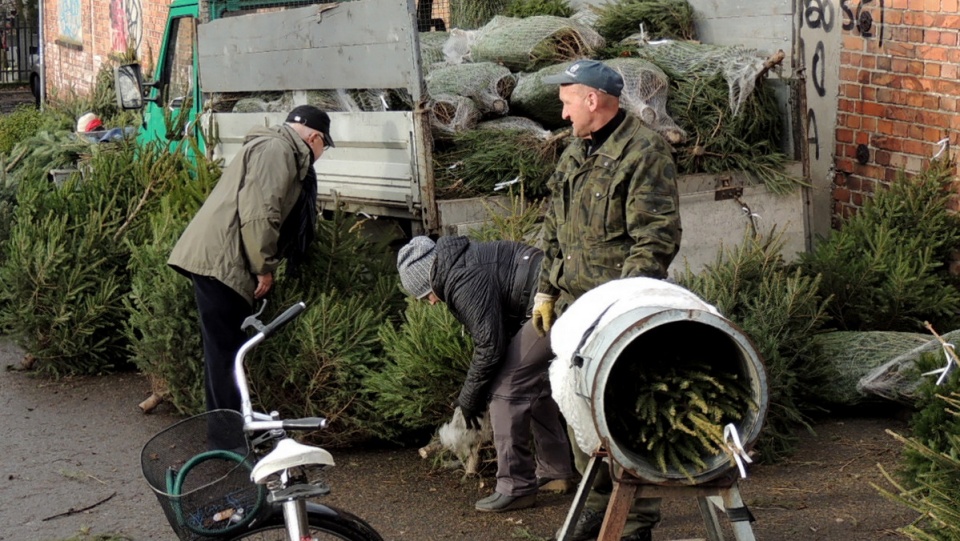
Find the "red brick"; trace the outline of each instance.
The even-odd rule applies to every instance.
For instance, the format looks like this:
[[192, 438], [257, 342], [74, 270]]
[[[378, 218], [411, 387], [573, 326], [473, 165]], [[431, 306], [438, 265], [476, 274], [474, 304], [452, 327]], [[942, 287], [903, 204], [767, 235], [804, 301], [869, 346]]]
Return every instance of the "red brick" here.
[[868, 132], [876, 132], [877, 130], [878, 119], [871, 117], [865, 117], [861, 119], [861, 130]]
[[869, 140], [870, 134], [861, 131], [856, 133], [855, 139], [857, 144], [868, 144]]
[[940, 46], [933, 46], [925, 45], [917, 48], [917, 57], [926, 61], [943, 62], [947, 61], [948, 53], [948, 49]]
[[934, 63], [929, 63], [924, 66], [924, 71], [923, 75], [927, 77], [937, 78], [941, 76], [941, 65]]
[[906, 9], [919, 12], [923, 11], [925, 8], [925, 0], [908, 0]]
[[839, 77], [841, 81], [853, 81], [857, 80], [858, 69], [850, 67], [841, 67], [839, 71]]
[[905, 104], [910, 107], [917, 108], [923, 108], [925, 103], [926, 95], [918, 93], [905, 93]]
[[871, 145], [877, 148], [892, 152], [900, 152], [902, 149], [902, 140], [897, 138], [888, 137], [875, 135], [870, 141]]
[[849, 129], [839, 128], [836, 131], [836, 138], [837, 142], [842, 143], [853, 143], [854, 139], [853, 131]]
[[[945, 29], [951, 29], [956, 30], [960, 29], [960, 15], [945, 15], [940, 17], [939, 26]], [[957, 6], [960, 4], [957, 0], [943, 0], [943, 13], [950, 13], [957, 14], [960, 10]], [[952, 7], [947, 6], [948, 3], [952, 3]]]
[[875, 101], [876, 99], [877, 88], [872, 86], [863, 86], [861, 89], [861, 99], [868, 101]]
[[839, 124], [851, 129], [860, 129], [862, 122], [862, 118], [857, 115], [842, 115], [843, 119], [842, 121], [838, 121]]
[[956, 32], [945, 32], [941, 33], [939, 43], [943, 45], [950, 46], [956, 46], [958, 43], [958, 37]]
[[886, 108], [886, 114], [887, 118], [898, 120], [911, 123], [916, 122], [918, 117], [918, 112], [915, 110], [903, 107], [890, 106]]
[[894, 134], [894, 129], [895, 123], [889, 120], [885, 119], [877, 119], [877, 127], [876, 131], [882, 134], [889, 135]]
[[838, 101], [838, 111], [842, 112], [851, 113], [856, 111], [856, 104], [853, 100], [841, 98]]
[[924, 31], [924, 38], [922, 42], [932, 44], [939, 44], [941, 37], [941, 31], [932, 29], [928, 29]]
[[876, 56], [876, 65], [878, 70], [889, 71], [891, 68], [892, 62], [892, 58], [887, 56]]
[[899, 77], [893, 74], [885, 73], [874, 72], [871, 76], [871, 84], [877, 86], [881, 87], [885, 87], [892, 86], [895, 82], [899, 80]]
[[833, 189], [833, 200], [841, 202], [849, 203], [851, 198], [851, 194], [849, 190], [845, 188], [837, 187]]
[[883, 116], [886, 111], [886, 108], [878, 103], [867, 102], [863, 104], [863, 114], [871, 116]]
[[940, 77], [947, 79], [958, 79], [958, 66], [955, 64], [945, 64], [941, 66]]
[[861, 56], [860, 63], [859, 65], [863, 68], [867, 70], [871, 70], [876, 68], [877, 59], [877, 55], [866, 54]]
[[881, 88], [877, 90], [876, 101], [889, 104], [901, 104], [905, 102], [904, 93], [898, 90], [889, 88]]
[[937, 91], [940, 93], [953, 96], [960, 95], [960, 83], [955, 80], [939, 80], [937, 84]]
[[874, 152], [874, 161], [878, 164], [884, 166], [889, 165], [891, 155], [888, 151], [878, 150]]
[[928, 145], [923, 143], [919, 141], [911, 140], [905, 140], [903, 143], [903, 152], [910, 154], [919, 156], [923, 156], [927, 155]]

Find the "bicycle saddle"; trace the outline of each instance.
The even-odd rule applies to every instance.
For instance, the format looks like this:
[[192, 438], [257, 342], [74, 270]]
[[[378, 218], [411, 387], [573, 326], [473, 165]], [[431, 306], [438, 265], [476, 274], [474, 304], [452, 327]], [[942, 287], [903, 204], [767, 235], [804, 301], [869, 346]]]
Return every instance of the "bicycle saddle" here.
[[251, 473], [251, 479], [258, 484], [271, 475], [281, 472], [286, 469], [298, 466], [315, 465], [333, 466], [334, 462], [332, 455], [322, 448], [301, 444], [290, 438], [284, 438], [278, 442], [274, 450], [257, 462]]

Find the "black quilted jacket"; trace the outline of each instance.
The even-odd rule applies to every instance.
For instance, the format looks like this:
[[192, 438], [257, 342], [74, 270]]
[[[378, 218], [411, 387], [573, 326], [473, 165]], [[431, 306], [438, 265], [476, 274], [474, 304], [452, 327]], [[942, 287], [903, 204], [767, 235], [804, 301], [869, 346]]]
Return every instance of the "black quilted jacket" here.
[[437, 240], [436, 259], [431, 276], [433, 291], [448, 307], [457, 320], [465, 326], [475, 344], [473, 359], [457, 402], [462, 408], [477, 412], [485, 409], [491, 382], [499, 370], [510, 339], [518, 332], [529, 316], [543, 254], [539, 249], [520, 243], [510, 241], [476, 242], [461, 236], [445, 236]]

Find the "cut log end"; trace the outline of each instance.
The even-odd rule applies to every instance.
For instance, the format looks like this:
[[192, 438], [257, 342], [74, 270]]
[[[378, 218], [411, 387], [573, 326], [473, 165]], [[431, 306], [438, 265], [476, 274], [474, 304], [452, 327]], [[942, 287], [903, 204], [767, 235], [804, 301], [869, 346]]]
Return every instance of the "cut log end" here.
[[149, 413], [159, 405], [164, 399], [164, 397], [156, 393], [152, 393], [150, 396], [139, 404], [139, 408], [145, 413]]

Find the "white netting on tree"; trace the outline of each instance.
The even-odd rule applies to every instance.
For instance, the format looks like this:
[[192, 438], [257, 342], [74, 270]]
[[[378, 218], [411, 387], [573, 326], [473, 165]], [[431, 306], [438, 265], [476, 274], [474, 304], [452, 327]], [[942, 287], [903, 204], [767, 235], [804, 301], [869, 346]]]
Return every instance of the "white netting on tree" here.
[[534, 71], [548, 65], [592, 56], [595, 51], [603, 47], [605, 43], [603, 37], [590, 27], [570, 18], [551, 16], [536, 16], [524, 18], [497, 16], [479, 30], [471, 47], [471, 56], [474, 62], [487, 61], [500, 63], [515, 71]]
[[585, 5], [569, 17], [573, 20], [590, 28], [596, 29], [600, 17], [598, 11], [593, 6]]
[[505, 67], [488, 61], [478, 63], [455, 64], [439, 66], [431, 70], [425, 79], [429, 95], [445, 95], [452, 94], [470, 98], [476, 103], [481, 113], [491, 113], [499, 115], [506, 115], [509, 109], [508, 100], [516, 84], [515, 76]]
[[208, 105], [214, 112], [226, 112], [243, 113], [264, 112], [287, 113], [297, 105], [306, 104], [313, 105], [329, 112], [357, 112], [361, 111], [378, 112], [390, 110], [390, 92], [382, 89], [332, 89], [327, 90], [292, 91], [280, 92], [219, 93], [211, 97]]
[[432, 95], [429, 105], [429, 116], [432, 133], [438, 137], [449, 137], [473, 129], [479, 121], [481, 114], [476, 104], [472, 99], [462, 96], [451, 94]]
[[446, 62], [452, 64], [459, 64], [472, 61], [471, 54], [471, 48], [477, 36], [477, 31], [471, 30], [464, 30], [455, 28], [450, 30], [449, 35], [441, 48]]
[[767, 69], [765, 65], [766, 57], [758, 51], [737, 46], [725, 46], [682, 41], [665, 40], [660, 42], [640, 43], [638, 53], [669, 72], [685, 76], [709, 77], [721, 73], [728, 83], [730, 107], [734, 115], [738, 114], [742, 105], [754, 90], [757, 77]]
[[667, 113], [667, 102], [669, 86], [669, 79], [659, 67], [646, 60], [635, 58], [615, 58], [603, 62], [620, 73], [624, 80], [624, 86], [621, 96], [621, 106], [638, 117], [646, 124], [672, 144], [681, 143], [686, 138], [686, 134]]
[[531, 73], [522, 73], [517, 75], [517, 84], [510, 98], [510, 106], [515, 113], [532, 119], [538, 122], [548, 129], [556, 129], [569, 124], [562, 119], [562, 105], [558, 96], [558, 86], [554, 84], [543, 84], [542, 79], [549, 76], [558, 74], [565, 69], [566, 64], [555, 64]]
[[552, 132], [543, 128], [541, 124], [529, 118], [516, 116], [510, 116], [481, 122], [476, 125], [476, 130], [500, 130], [517, 131], [529, 133], [540, 139], [545, 140], [551, 138]]
[[[943, 352], [943, 343], [936, 337], [928, 340], [923, 344], [897, 356], [872, 370], [859, 380], [856, 389], [865, 394], [870, 394], [908, 405], [913, 405], [917, 397], [916, 393], [924, 377], [936, 377], [934, 376], [923, 376], [917, 364], [923, 354]], [[955, 330], [940, 336], [944, 341], [955, 345], [960, 343], [960, 330]], [[944, 352], [939, 354], [944, 357], [943, 366], [948, 365]]]
[[813, 341], [819, 348], [818, 363], [824, 367], [824, 375], [823, 382], [817, 392], [819, 398], [832, 404], [853, 405], [861, 403], [867, 396], [858, 389], [858, 382], [872, 370], [898, 356], [930, 341], [930, 335], [919, 333], [884, 331], [836, 331], [815, 335]]
[[438, 64], [443, 64], [447, 61], [444, 51], [444, 47], [451, 35], [447, 32], [419, 32], [419, 43], [421, 58], [421, 68], [424, 75], [429, 72], [432, 67]]

